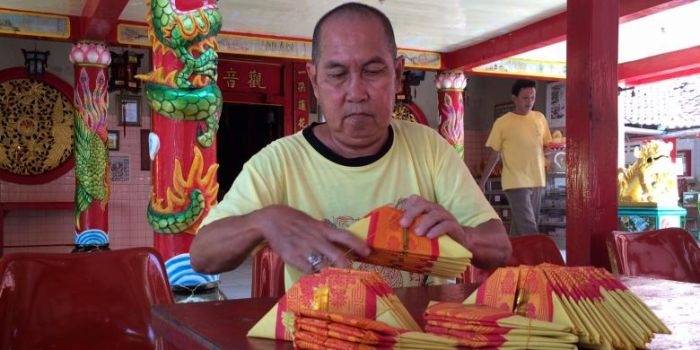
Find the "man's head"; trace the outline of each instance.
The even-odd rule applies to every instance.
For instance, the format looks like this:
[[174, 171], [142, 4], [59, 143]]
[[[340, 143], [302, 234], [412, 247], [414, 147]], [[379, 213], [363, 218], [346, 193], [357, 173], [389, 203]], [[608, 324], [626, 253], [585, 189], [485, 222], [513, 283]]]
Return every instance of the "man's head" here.
[[320, 42], [323, 24], [332, 18], [350, 14], [372, 17], [380, 21], [386, 40], [387, 47], [392, 54], [393, 58], [397, 56], [397, 48], [393, 28], [390, 21], [386, 15], [379, 10], [373, 7], [359, 3], [351, 2], [336, 7], [321, 17], [314, 27], [312, 42], [312, 62], [316, 64], [319, 60], [321, 51]]
[[321, 18], [314, 29], [312, 48], [312, 62], [306, 65], [317, 98], [320, 103], [333, 138], [349, 146], [363, 147], [383, 138], [387, 131], [394, 105], [394, 96], [400, 86], [400, 79], [403, 68], [403, 60], [396, 57], [396, 46], [392, 27], [387, 17], [375, 8], [357, 3], [347, 3], [332, 10]]
[[522, 79], [518, 79], [514, 84], [511, 91], [512, 95], [511, 97], [515, 105], [515, 113], [519, 114], [524, 115], [530, 112], [533, 108], [536, 96], [536, 82], [532, 80]]

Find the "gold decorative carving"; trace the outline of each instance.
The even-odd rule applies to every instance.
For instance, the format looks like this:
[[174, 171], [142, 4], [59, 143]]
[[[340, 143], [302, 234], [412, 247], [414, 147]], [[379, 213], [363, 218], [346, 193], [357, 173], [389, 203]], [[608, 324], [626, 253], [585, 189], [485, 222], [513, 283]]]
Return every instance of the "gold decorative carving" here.
[[60, 92], [44, 82], [26, 79], [16, 79], [3, 82], [0, 86], [0, 150], [0, 168], [18, 175], [39, 175], [56, 168], [71, 156], [73, 144], [73, 118], [74, 108], [68, 99], [63, 96]]
[[418, 122], [417, 118], [415, 116], [410, 110], [407, 106], [401, 103], [397, 103], [394, 109], [392, 116], [394, 119], [403, 120], [414, 122]]

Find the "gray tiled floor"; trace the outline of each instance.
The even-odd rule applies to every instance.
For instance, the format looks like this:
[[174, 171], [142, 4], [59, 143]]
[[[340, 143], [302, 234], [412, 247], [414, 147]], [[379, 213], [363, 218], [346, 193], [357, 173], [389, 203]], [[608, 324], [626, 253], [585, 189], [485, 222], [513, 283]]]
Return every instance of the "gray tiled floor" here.
[[223, 292], [227, 299], [231, 299], [250, 298], [251, 294], [252, 268], [252, 260], [250, 257], [235, 270], [220, 274], [220, 290]]

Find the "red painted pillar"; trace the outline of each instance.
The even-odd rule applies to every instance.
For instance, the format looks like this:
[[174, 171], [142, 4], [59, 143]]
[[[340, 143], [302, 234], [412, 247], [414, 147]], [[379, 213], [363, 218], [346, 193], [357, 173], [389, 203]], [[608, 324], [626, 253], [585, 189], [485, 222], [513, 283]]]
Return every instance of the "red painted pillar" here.
[[178, 288], [183, 287], [191, 290], [202, 285], [213, 286], [218, 280], [218, 275], [206, 275], [194, 271], [190, 264], [189, 249], [202, 221], [216, 201], [218, 190], [216, 152], [216, 137], [222, 105], [221, 92], [216, 83], [217, 73], [216, 35], [221, 28], [221, 16], [215, 3], [192, 0], [170, 1], [146, 0], [147, 18], [153, 52], [152, 56], [153, 72], [139, 76], [145, 83], [145, 92], [151, 108], [152, 131], [149, 136], [149, 152], [152, 162], [152, 176], [153, 188], [146, 212], [147, 219], [154, 231], [154, 246], [163, 257], [171, 286]]
[[104, 44], [90, 42], [78, 42], [72, 47], [69, 58], [74, 65], [75, 76], [74, 101], [77, 112], [74, 119], [75, 139], [74, 143], [76, 188], [75, 193], [75, 213], [76, 233], [74, 241], [77, 250], [83, 250], [95, 247], [105, 247], [109, 246], [108, 229], [108, 204], [111, 188], [107, 144], [107, 112], [108, 108], [107, 69], [111, 60], [110, 52]]
[[446, 71], [440, 73], [436, 79], [436, 87], [438, 90], [438, 107], [440, 119], [439, 132], [455, 149], [459, 154], [463, 158], [464, 148], [464, 109], [463, 92], [467, 85], [467, 79], [462, 71]]
[[609, 266], [605, 245], [605, 237], [616, 228], [617, 214], [617, 186], [616, 175], [617, 153], [617, 67], [619, 6], [618, 1], [604, 0], [567, 0], [567, 70], [566, 93], [567, 167], [567, 264], [579, 265]]

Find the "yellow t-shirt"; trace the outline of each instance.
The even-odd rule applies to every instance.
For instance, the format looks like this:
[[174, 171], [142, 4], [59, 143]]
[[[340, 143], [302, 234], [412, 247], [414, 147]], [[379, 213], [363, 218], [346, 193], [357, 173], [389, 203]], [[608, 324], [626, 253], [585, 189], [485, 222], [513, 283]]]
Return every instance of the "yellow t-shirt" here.
[[545, 187], [545, 178], [543, 145], [551, 141], [551, 136], [546, 119], [540, 112], [531, 111], [526, 115], [520, 115], [510, 112], [506, 113], [495, 121], [490, 134], [485, 145], [496, 151], [500, 152], [503, 164], [501, 181], [503, 189]]
[[[375, 208], [415, 194], [440, 204], [453, 214], [463, 226], [476, 226], [484, 222], [498, 217], [481, 192], [464, 163], [451, 146], [432, 129], [416, 123], [394, 120], [391, 124], [393, 132], [393, 141], [384, 155], [369, 164], [358, 166], [341, 165], [327, 158], [314, 148], [301, 132], [279, 139], [267, 146], [248, 161], [221, 202], [213, 208], [205, 219], [203, 225], [229, 216], [242, 215], [273, 204], [284, 204], [300, 210], [315, 218], [329, 220], [341, 228], [346, 228]], [[418, 285], [422, 281], [413, 274], [383, 269], [379, 272], [394, 286]], [[285, 283], [288, 288], [301, 276], [300, 272], [285, 265]]]

